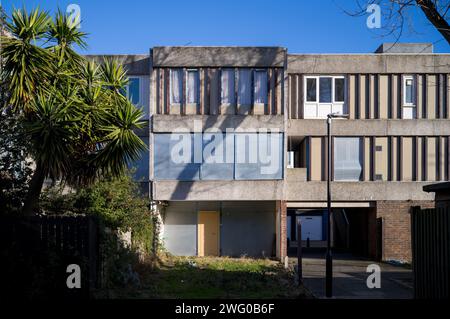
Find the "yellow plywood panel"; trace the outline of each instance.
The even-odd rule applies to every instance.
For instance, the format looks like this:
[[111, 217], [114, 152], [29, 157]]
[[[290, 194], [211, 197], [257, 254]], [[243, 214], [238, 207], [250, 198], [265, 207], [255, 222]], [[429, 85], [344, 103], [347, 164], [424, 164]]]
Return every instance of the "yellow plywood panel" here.
[[387, 181], [388, 177], [388, 138], [386, 137], [377, 137], [375, 143], [376, 147], [375, 148], [375, 174], [377, 175], [381, 175], [381, 180], [386, 181]]
[[373, 119], [374, 117], [375, 119], [375, 94], [376, 96], [375, 84], [376, 80], [377, 80], [375, 75], [370, 75], [370, 79], [369, 84], [370, 82], [369, 93], [369, 118]]
[[413, 151], [413, 142], [411, 137], [403, 137], [402, 140], [402, 180], [405, 181], [412, 181], [413, 173], [413, 157], [412, 159]]
[[417, 154], [418, 152], [416, 159], [417, 157], [417, 179], [418, 181], [422, 180], [423, 171], [422, 166], [423, 168], [423, 141], [421, 137], [417, 138]]
[[398, 90], [400, 78], [398, 75], [392, 75], [392, 81], [391, 85], [392, 95], [392, 101], [391, 99], [392, 105], [392, 117], [393, 119], [397, 119], [398, 117], [398, 112], [400, 105], [399, 107], [398, 102], [400, 94], [399, 90]]
[[198, 228], [197, 232], [198, 240], [198, 256], [219, 256], [219, 241], [220, 223], [220, 219], [219, 212], [215, 211], [200, 211], [198, 214]]
[[355, 119], [355, 111], [356, 105], [355, 107], [356, 88], [356, 84], [355, 75], [349, 75], [348, 78], [348, 86], [349, 84], [348, 95], [349, 95], [347, 100], [350, 120], [351, 119]]
[[359, 114], [361, 119], [364, 119], [366, 115], [366, 75], [360, 75], [359, 80]]
[[370, 153], [371, 149], [370, 144], [370, 138], [366, 137], [364, 143], [364, 169], [365, 167], [364, 175], [364, 179], [365, 181], [369, 181], [370, 179]]
[[416, 101], [417, 113], [417, 117], [418, 119], [422, 118], [423, 112], [423, 91], [424, 79], [423, 81], [424, 75], [417, 75], [417, 97]]
[[322, 178], [322, 162], [324, 159], [322, 156], [322, 138], [320, 137], [313, 137], [311, 138], [310, 147], [310, 156], [311, 180], [316, 181], [320, 181]]
[[379, 118], [382, 119], [387, 119], [388, 117], [389, 94], [388, 93], [389, 88], [388, 87], [388, 83], [389, 83], [387, 75], [380, 75], [379, 78]]
[[431, 181], [435, 181], [436, 179], [436, 138], [434, 137], [427, 137], [427, 180]]
[[437, 80], [437, 76], [435, 75], [427, 75], [427, 118], [430, 119], [435, 119], [436, 115], [436, 87], [438, 82]]

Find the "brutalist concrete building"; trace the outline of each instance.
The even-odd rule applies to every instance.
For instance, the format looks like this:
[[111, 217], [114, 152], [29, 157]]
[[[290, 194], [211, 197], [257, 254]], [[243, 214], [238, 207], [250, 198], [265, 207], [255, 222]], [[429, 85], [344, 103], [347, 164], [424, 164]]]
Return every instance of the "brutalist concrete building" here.
[[[153, 47], [147, 55], [118, 56], [126, 66], [130, 79], [127, 93], [133, 102], [145, 110], [148, 127], [139, 133], [150, 148], [138, 163], [132, 163], [136, 168], [136, 177], [156, 202], [163, 221], [162, 238], [166, 249], [175, 255], [270, 256], [283, 257], [302, 240], [314, 247], [325, 246], [327, 221], [324, 212], [326, 206], [327, 152], [326, 116], [330, 113], [349, 114], [349, 119], [333, 119], [332, 140], [332, 243], [335, 248], [370, 258], [404, 260], [411, 260], [409, 211], [412, 206], [433, 207], [434, 194], [422, 191], [423, 186], [433, 182], [449, 180], [450, 92], [450, 54], [433, 54], [431, 44], [384, 44], [371, 54], [293, 54], [281, 47]], [[302, 239], [297, 237], [295, 224], [298, 217], [303, 223]]]

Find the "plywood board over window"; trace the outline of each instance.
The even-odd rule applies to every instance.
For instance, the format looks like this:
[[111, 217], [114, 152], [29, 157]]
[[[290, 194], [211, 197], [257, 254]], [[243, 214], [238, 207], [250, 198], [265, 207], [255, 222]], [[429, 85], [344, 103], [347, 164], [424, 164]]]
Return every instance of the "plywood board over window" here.
[[375, 180], [384, 181], [388, 180], [388, 137], [377, 137], [375, 140]]
[[436, 108], [438, 103], [437, 98], [437, 83], [438, 83], [436, 75], [427, 75], [427, 80], [426, 82], [427, 88], [426, 92], [427, 96], [427, 118], [430, 119], [435, 119], [436, 117]]
[[416, 156], [413, 153], [413, 141], [411, 137], [403, 137], [402, 140], [402, 146], [401, 150], [402, 158], [402, 180], [405, 181], [412, 181], [413, 179], [413, 155]]

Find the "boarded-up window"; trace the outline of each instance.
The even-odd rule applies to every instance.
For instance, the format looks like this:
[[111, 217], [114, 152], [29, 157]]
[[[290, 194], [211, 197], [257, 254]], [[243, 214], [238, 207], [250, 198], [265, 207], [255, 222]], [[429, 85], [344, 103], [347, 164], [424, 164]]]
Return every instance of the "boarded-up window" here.
[[188, 70], [187, 73], [187, 84], [186, 88], [187, 102], [189, 104], [197, 104], [199, 101], [199, 74], [198, 70]]
[[181, 69], [171, 69], [170, 72], [170, 103], [173, 104], [181, 104], [182, 102], [182, 97], [183, 75], [183, 70]]
[[238, 88], [238, 103], [241, 105], [251, 105], [251, 70], [249, 69], [240, 69], [239, 71]]
[[359, 181], [361, 177], [362, 171], [361, 141], [360, 138], [334, 138], [334, 180], [341, 181]]
[[232, 69], [223, 69], [221, 75], [221, 103], [223, 104], [227, 104], [234, 105], [235, 103], [235, 77], [234, 70]]
[[256, 70], [254, 74], [254, 93], [255, 103], [260, 104], [267, 104], [267, 88], [268, 84], [267, 79], [267, 71], [265, 70]]

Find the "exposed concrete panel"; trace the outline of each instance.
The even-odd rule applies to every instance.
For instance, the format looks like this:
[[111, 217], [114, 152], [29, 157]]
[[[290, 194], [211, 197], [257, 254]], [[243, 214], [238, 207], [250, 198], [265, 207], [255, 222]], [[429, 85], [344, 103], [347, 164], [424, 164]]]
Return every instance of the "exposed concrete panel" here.
[[150, 61], [151, 59], [149, 55], [84, 55], [89, 60], [94, 60], [99, 63], [103, 62], [103, 58], [112, 58], [116, 59], [123, 64], [124, 67], [127, 71], [128, 75], [149, 75], [151, 66]]
[[448, 73], [450, 62], [450, 54], [288, 54], [288, 73], [317, 74], [337, 74], [360, 73]]
[[382, 43], [375, 51], [375, 53], [413, 53], [418, 54], [429, 53], [433, 53], [433, 43]]
[[266, 181], [209, 181], [189, 182], [167, 181], [157, 181], [153, 182], [154, 189], [154, 199], [157, 200], [255, 200], [278, 200], [282, 199], [284, 182], [281, 180], [270, 180]]
[[307, 181], [307, 169], [305, 168], [288, 168], [285, 170], [286, 174], [286, 179], [288, 182], [291, 181]]
[[257, 130], [261, 128], [272, 129], [279, 129], [280, 132], [283, 131], [284, 125], [284, 115], [260, 115], [256, 116], [234, 115], [188, 115], [184, 116], [176, 115], [153, 115], [153, 133], [163, 133], [172, 132], [176, 130], [194, 131], [194, 123], [200, 123], [202, 131], [206, 129], [221, 129], [224, 133], [227, 128], [237, 128]]
[[[332, 126], [332, 133], [335, 135], [360, 136], [364, 135], [369, 136], [386, 136], [390, 135], [399, 136], [430, 136], [449, 135], [450, 129], [450, 121], [444, 119], [426, 120], [407, 120], [366, 119], [362, 120], [334, 120]], [[288, 136], [326, 136], [326, 120], [314, 119], [291, 119], [288, 123]]]
[[279, 47], [186, 47], [169, 46], [165, 47], [154, 47], [152, 51], [153, 53], [153, 67], [228, 67], [284, 67], [286, 55], [286, 49]]
[[[422, 187], [428, 182], [332, 182], [331, 186], [332, 196], [332, 200], [341, 201], [363, 201], [386, 200], [433, 200], [434, 197], [422, 191]], [[317, 182], [311, 181], [309, 182], [291, 182], [287, 184], [286, 191], [286, 200], [293, 201], [326, 201], [326, 182]]]
[[221, 227], [221, 254], [227, 256], [239, 257], [243, 255], [254, 257], [260, 257], [262, 256], [269, 257], [273, 255], [274, 248], [275, 222], [275, 202], [260, 201], [262, 202], [222, 202]]

